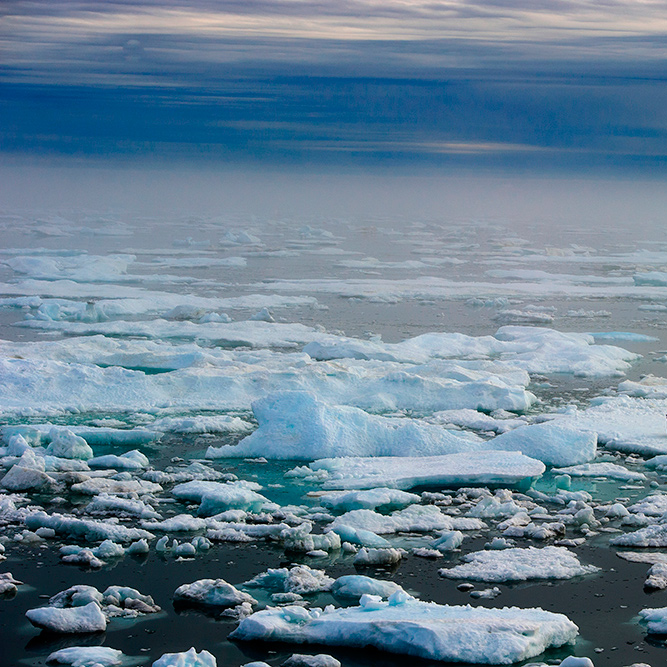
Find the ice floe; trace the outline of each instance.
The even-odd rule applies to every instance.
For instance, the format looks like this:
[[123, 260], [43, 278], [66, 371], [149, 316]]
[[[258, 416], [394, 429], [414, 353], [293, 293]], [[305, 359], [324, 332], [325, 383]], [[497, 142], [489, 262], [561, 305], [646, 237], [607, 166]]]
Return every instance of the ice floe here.
[[398, 591], [385, 602], [373, 596], [362, 597], [362, 605], [343, 609], [305, 609], [301, 607], [286, 607], [261, 611], [243, 620], [230, 637], [247, 641], [263, 640], [359, 647], [371, 646], [386, 651], [446, 662], [462, 662], [482, 664], [509, 664], [538, 655], [551, 646], [561, 646], [576, 639], [578, 628], [567, 617], [538, 609], [496, 608], [443, 606], [415, 600]]
[[590, 565], [582, 565], [576, 556], [566, 548], [553, 546], [538, 548], [533, 547], [473, 552], [462, 557], [463, 563], [450, 568], [444, 568], [439, 571], [440, 575], [447, 578], [499, 583], [540, 579], [564, 579], [591, 574], [600, 571], [597, 567]]
[[370, 489], [382, 486], [404, 490], [420, 487], [455, 488], [461, 486], [496, 486], [527, 487], [546, 470], [544, 464], [517, 452], [500, 452], [484, 450], [475, 452], [437, 456], [409, 457], [356, 458], [348, 457], [317, 460], [304, 467], [291, 471], [291, 475], [323, 480], [324, 487], [334, 489]]

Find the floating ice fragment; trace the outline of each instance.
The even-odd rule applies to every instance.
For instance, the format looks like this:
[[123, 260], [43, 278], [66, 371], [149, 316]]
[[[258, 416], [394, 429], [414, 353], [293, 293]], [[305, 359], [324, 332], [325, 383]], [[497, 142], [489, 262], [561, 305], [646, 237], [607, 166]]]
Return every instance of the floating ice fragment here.
[[93, 457], [93, 450], [83, 438], [74, 434], [70, 429], [54, 427], [49, 434], [50, 442], [45, 453], [62, 458], [89, 460]]
[[399, 562], [407, 553], [401, 549], [387, 548], [370, 548], [362, 547], [355, 557], [353, 562], [355, 566], [365, 567], [374, 566], [388, 566]]
[[73, 667], [110, 667], [123, 663], [123, 655], [122, 651], [105, 647], [75, 646], [57, 650], [48, 656], [47, 662], [53, 662], [66, 665]]
[[293, 593], [303, 595], [330, 590], [334, 580], [326, 575], [324, 570], [317, 570], [304, 565], [297, 565], [290, 568], [281, 568], [275, 569], [271, 568], [243, 584], [244, 587], [255, 588], [263, 588], [272, 592]]
[[294, 654], [283, 663], [282, 662], [282, 667], [341, 667], [341, 663], [332, 656], [325, 654], [310, 655], [298, 654]]
[[648, 633], [653, 634], [663, 635], [667, 634], [667, 607], [660, 608], [649, 608], [638, 611], [642, 622], [646, 624]]
[[320, 496], [320, 504], [329, 509], [337, 511], [347, 511], [357, 509], [365, 509], [387, 511], [401, 508], [420, 501], [420, 496], [395, 489], [383, 488], [377, 488], [361, 491], [356, 491], [332, 493]]
[[197, 605], [216, 607], [232, 607], [246, 602], [253, 605], [258, 602], [250, 595], [237, 589], [223, 579], [202, 579], [189, 584], [184, 584], [177, 588], [174, 594], [174, 601]]
[[103, 632], [106, 628], [107, 620], [97, 603], [91, 602], [81, 607], [67, 608], [45, 607], [28, 610], [25, 615], [33, 625], [41, 629], [56, 633], [70, 634]]
[[153, 663], [152, 667], [217, 667], [217, 663], [215, 658], [212, 654], [205, 650], [197, 653], [194, 646], [186, 652], [178, 653], [168, 653], [164, 654], [157, 660]]
[[320, 401], [313, 393], [285, 391], [270, 395], [253, 403], [253, 411], [260, 427], [237, 445], [223, 447], [207, 452], [207, 457], [244, 457], [263, 456], [267, 458], [310, 460], [327, 456], [410, 456], [457, 452], [470, 449], [480, 444], [475, 438], [456, 435], [442, 428], [411, 419], [398, 419], [371, 415], [358, 408], [346, 406], [333, 406]]
[[330, 588], [332, 595], [337, 598], [350, 599], [357, 599], [366, 594], [379, 596], [382, 598], [388, 598], [397, 591], [403, 591], [402, 587], [391, 581], [376, 579], [362, 575], [344, 575], [335, 580]]

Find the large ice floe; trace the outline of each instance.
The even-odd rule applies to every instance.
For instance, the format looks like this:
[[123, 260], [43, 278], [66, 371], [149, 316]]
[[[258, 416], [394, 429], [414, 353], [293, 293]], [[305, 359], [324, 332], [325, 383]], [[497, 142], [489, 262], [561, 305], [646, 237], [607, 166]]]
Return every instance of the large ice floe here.
[[260, 611], [243, 620], [231, 636], [235, 639], [249, 641], [262, 640], [358, 647], [375, 647], [386, 651], [446, 662], [458, 662], [492, 664], [509, 664], [530, 658], [553, 646], [561, 646], [575, 639], [579, 628], [565, 616], [537, 609], [521, 609], [513, 608], [493, 609], [465, 606], [447, 606], [417, 601], [399, 590], [384, 601], [378, 596], [363, 595], [359, 606], [339, 609], [305, 609], [301, 607], [287, 607]]
[[450, 568], [444, 568], [439, 571], [440, 575], [449, 578], [498, 583], [542, 579], [564, 579], [596, 573], [600, 569], [591, 565], [582, 565], [576, 555], [563, 547], [548, 546], [543, 548], [513, 548], [473, 552], [462, 557], [463, 563]]
[[440, 487], [449, 488], [463, 486], [510, 486], [527, 487], [545, 471], [545, 464], [517, 452], [480, 451], [434, 456], [404, 457], [343, 457], [318, 460], [289, 472], [289, 476], [318, 479], [322, 481], [325, 488], [336, 489], [371, 489], [379, 487], [407, 490], [419, 487]]

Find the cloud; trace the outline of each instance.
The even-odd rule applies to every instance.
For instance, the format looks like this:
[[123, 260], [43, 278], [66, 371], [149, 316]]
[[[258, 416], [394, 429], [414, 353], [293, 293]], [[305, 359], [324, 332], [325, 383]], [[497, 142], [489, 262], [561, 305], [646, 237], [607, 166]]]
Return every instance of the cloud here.
[[0, 131], [0, 147], [7, 151], [43, 151], [109, 154], [155, 153], [261, 159], [326, 159], [325, 155], [443, 158], [577, 160], [659, 159], [667, 154], [663, 108], [667, 103], [667, 85], [663, 80], [667, 43], [667, 3], [632, 0], [447, 0], [246, 0], [183, 2], [172, 0], [99, 0], [95, 2], [35, 0], [1, 3], [0, 45], [3, 55], [1, 112], [6, 120]]

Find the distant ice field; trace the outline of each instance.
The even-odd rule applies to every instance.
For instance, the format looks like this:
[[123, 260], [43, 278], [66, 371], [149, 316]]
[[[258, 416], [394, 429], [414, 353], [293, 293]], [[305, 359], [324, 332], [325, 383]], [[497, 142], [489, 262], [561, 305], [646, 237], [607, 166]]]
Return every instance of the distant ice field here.
[[[653, 637], [667, 605], [660, 552], [667, 544], [667, 237], [656, 228], [642, 239], [623, 224], [606, 229], [504, 218], [241, 215], [135, 216], [113, 212], [4, 212], [0, 217], [0, 609], [6, 665], [93, 657], [128, 664], [168, 662], [238, 667], [257, 660], [277, 666], [293, 653], [329, 653], [345, 667], [404, 664], [405, 659], [431, 664], [557, 664], [569, 656], [586, 656], [599, 666], [665, 662], [665, 645]], [[80, 651], [96, 645], [111, 651]]]

